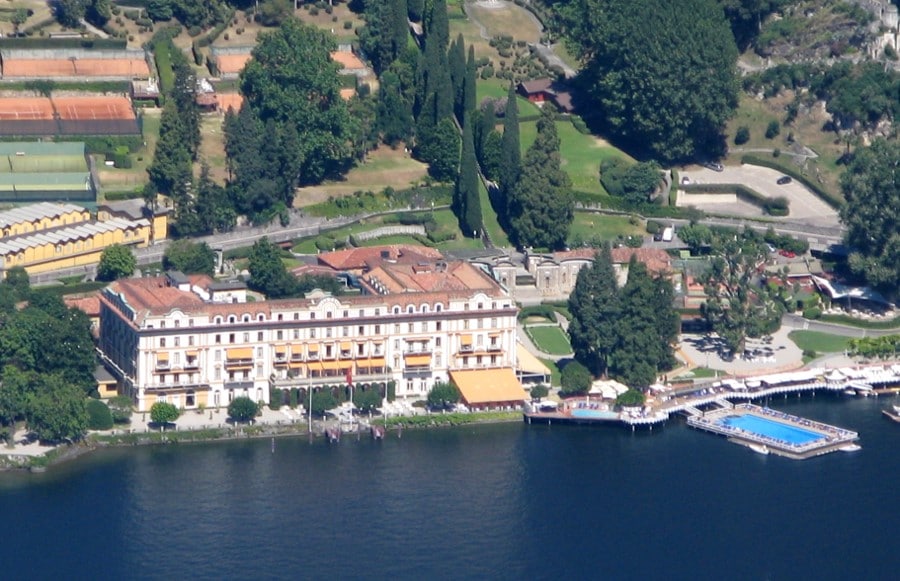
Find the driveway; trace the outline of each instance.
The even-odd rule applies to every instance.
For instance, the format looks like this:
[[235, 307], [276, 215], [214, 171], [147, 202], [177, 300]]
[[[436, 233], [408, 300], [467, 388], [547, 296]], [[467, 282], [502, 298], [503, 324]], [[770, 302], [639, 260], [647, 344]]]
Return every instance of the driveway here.
[[[686, 177], [694, 184], [743, 184], [765, 197], [772, 198], [783, 196], [789, 200], [789, 216], [773, 220], [797, 222], [832, 228], [839, 227], [840, 223], [837, 211], [820, 199], [807, 187], [795, 180], [788, 184], [778, 185], [777, 180], [785, 175], [782, 172], [768, 168], [750, 165], [726, 166], [721, 173], [705, 168], [683, 170], [678, 173], [682, 179]], [[679, 190], [678, 205], [692, 205], [702, 209], [724, 214], [727, 207], [733, 206], [739, 215], [746, 215], [748, 204], [728, 195], [685, 194]], [[761, 210], [756, 210], [758, 216]]]

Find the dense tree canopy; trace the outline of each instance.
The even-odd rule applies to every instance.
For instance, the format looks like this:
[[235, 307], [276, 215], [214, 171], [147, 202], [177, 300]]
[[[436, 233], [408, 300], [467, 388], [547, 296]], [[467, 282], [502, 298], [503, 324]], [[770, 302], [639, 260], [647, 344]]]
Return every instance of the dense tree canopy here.
[[721, 7], [715, 0], [675, 0], [667, 2], [652, 0], [575, 0], [568, 8], [572, 38], [578, 46], [585, 65], [579, 76], [592, 107], [598, 111], [605, 126], [617, 136], [663, 161], [689, 159], [700, 153], [719, 153], [724, 145], [723, 128], [737, 106], [738, 86], [735, 67], [738, 54], [732, 34]]
[[713, 255], [710, 269], [699, 278], [704, 285], [707, 300], [703, 308], [704, 315], [710, 326], [724, 342], [726, 347], [732, 354], [739, 355], [743, 353], [746, 337], [759, 337], [772, 332], [779, 327], [783, 310], [781, 305], [761, 283], [758, 269], [767, 255], [767, 248], [763, 239], [751, 230], [745, 230], [735, 235], [734, 231], [717, 231], [711, 231], [710, 240]]
[[591, 266], [580, 271], [573, 291], [569, 299], [569, 306], [572, 316], [569, 332], [576, 359], [588, 366], [598, 375], [607, 373], [633, 387], [646, 387], [654, 381], [658, 373], [672, 368], [674, 364], [673, 346], [678, 334], [678, 319], [673, 307], [674, 291], [671, 281], [665, 278], [651, 276], [644, 264], [633, 259], [629, 265], [628, 280], [624, 288], [618, 289], [608, 247], [599, 250]]
[[258, 404], [248, 397], [242, 396], [240, 397], [235, 397], [229, 404], [227, 409], [228, 415], [234, 422], [246, 422], [254, 419], [259, 411]]
[[[326, 177], [340, 175], [350, 168], [353, 158], [350, 143], [351, 124], [346, 104], [339, 94], [341, 85], [338, 73], [340, 66], [331, 59], [330, 52], [336, 48], [333, 37], [325, 31], [290, 19], [276, 31], [262, 34], [253, 52], [253, 58], [241, 73], [240, 87], [245, 99], [244, 107], [250, 110], [257, 134], [265, 132], [254, 141], [265, 146], [255, 151], [262, 156], [253, 163], [241, 158], [234, 168], [239, 185], [245, 187], [262, 178], [271, 180], [280, 188], [279, 196], [287, 202], [292, 201], [294, 185], [318, 183]], [[245, 137], [240, 134], [228, 134], [227, 139], [231, 151], [243, 145], [234, 142]]]
[[250, 252], [248, 269], [251, 276], [249, 283], [249, 287], [264, 294], [268, 298], [282, 298], [292, 295], [295, 291], [296, 280], [287, 270], [281, 259], [281, 250], [265, 237], [255, 242]]
[[564, 247], [574, 213], [574, 202], [571, 192], [571, 183], [567, 174], [561, 169], [560, 142], [552, 115], [544, 114], [537, 123], [537, 137], [528, 150], [523, 161], [521, 173], [515, 185], [508, 194], [509, 222], [512, 237], [519, 246], [555, 249]]
[[454, 384], [446, 382], [436, 382], [430, 391], [427, 397], [428, 406], [433, 409], [445, 409], [451, 407], [460, 401], [461, 395], [460, 391]]
[[150, 413], [151, 421], [157, 424], [162, 425], [175, 422], [180, 415], [179, 409], [173, 404], [165, 402], [156, 402], [151, 407]]
[[163, 267], [167, 270], [176, 270], [188, 274], [197, 273], [206, 274], [212, 276], [215, 270], [215, 253], [206, 242], [195, 243], [189, 240], [177, 240], [168, 245], [163, 256]]
[[576, 360], [571, 360], [562, 368], [561, 377], [561, 385], [560, 394], [566, 396], [586, 394], [590, 389], [593, 379], [591, 373], [586, 367]]
[[127, 246], [114, 244], [104, 249], [101, 255], [97, 270], [97, 279], [104, 281], [111, 281], [130, 276], [134, 271], [136, 267], [136, 259], [131, 249]]
[[900, 142], [878, 139], [869, 148], [859, 148], [841, 179], [841, 187], [847, 203], [841, 210], [841, 219], [847, 227], [846, 241], [851, 248], [850, 265], [853, 271], [862, 275], [872, 284], [894, 294], [900, 286]]

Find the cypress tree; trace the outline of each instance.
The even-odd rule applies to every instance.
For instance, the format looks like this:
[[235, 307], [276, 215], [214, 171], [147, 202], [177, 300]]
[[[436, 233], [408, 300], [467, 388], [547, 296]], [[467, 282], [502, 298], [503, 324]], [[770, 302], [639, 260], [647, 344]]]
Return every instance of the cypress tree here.
[[499, 173], [500, 189], [498, 199], [498, 205], [495, 209], [501, 219], [506, 220], [508, 211], [509, 198], [517, 183], [521, 169], [521, 159], [518, 111], [514, 86], [511, 84], [509, 88], [504, 120], [503, 125], [504, 129], [502, 143], [501, 160]]
[[422, 22], [424, 10], [425, 9], [424, 0], [408, 0], [407, 2], [408, 16], [411, 21], [416, 22]]
[[478, 187], [478, 179], [472, 121], [468, 114], [464, 120], [462, 150], [459, 173], [456, 184], [455, 193], [455, 203], [461, 231], [466, 236], [476, 236], [480, 230], [482, 220]]
[[438, 181], [450, 182], [456, 179], [460, 157], [460, 137], [457, 127], [451, 118], [446, 117], [437, 124], [432, 132], [428, 143], [429, 157], [429, 174]]
[[476, 109], [476, 68], [474, 46], [469, 45], [468, 58], [466, 65], [463, 92], [463, 103], [462, 108], [465, 113], [472, 114]]
[[611, 353], [616, 342], [615, 327], [619, 314], [618, 290], [609, 245], [604, 245], [596, 254], [590, 267], [582, 268], [578, 275], [575, 286], [568, 300], [568, 304], [572, 317], [569, 329], [569, 335], [576, 359], [590, 369], [598, 377], [606, 373]]
[[412, 132], [412, 113], [411, 106], [404, 95], [399, 78], [391, 69], [383, 73], [380, 80], [380, 89], [378, 93], [378, 102], [376, 113], [378, 128], [382, 135], [384, 142], [392, 146], [401, 141], [407, 140]]
[[560, 142], [554, 121], [548, 109], [538, 122], [536, 139], [527, 152], [519, 178], [513, 190], [508, 193], [509, 218], [510, 232], [513, 238], [520, 246], [556, 249], [564, 246], [573, 215], [574, 207], [570, 189], [571, 185], [567, 174], [562, 170], [559, 150]]
[[466, 80], [466, 66], [464, 40], [461, 32], [457, 38], [451, 45], [448, 54], [448, 61], [451, 81], [453, 86], [454, 105], [453, 109], [458, 121], [462, 124], [463, 120], [463, 99], [464, 87]]

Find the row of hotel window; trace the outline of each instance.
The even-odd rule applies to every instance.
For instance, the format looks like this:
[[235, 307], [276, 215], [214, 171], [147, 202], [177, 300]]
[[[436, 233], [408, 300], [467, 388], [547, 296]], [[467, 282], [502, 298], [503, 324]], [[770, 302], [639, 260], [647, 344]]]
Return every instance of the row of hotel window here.
[[[274, 341], [279, 341], [291, 339], [295, 340], [342, 337], [358, 337], [381, 336], [383, 330], [387, 333], [389, 326], [373, 325], [373, 333], [367, 333], [367, 326], [358, 326], [356, 334], [352, 334], [352, 328], [347, 326], [338, 328], [327, 327], [323, 330], [314, 328], [306, 330], [300, 329], [293, 329], [289, 337], [287, 332], [282, 330], [275, 331]], [[406, 333], [419, 333], [442, 332], [444, 329], [441, 321], [436, 321], [433, 326], [428, 322], [407, 323], [405, 329]], [[228, 345], [238, 343], [238, 337], [242, 337], [242, 343], [251, 343], [251, 332], [244, 332], [240, 334], [236, 333], [220, 334], [214, 334], [214, 344], [223, 344], [223, 338]], [[181, 347], [181, 337], [173, 337], [173, 343], [167, 345], [167, 338], [160, 337], [158, 346], [164, 348], [168, 346]], [[393, 334], [399, 334], [403, 332], [403, 326], [396, 322], [393, 326]], [[256, 342], [266, 341], [264, 332], [259, 330], [256, 334]], [[477, 319], [475, 329], [484, 329], [485, 319]], [[470, 322], [467, 318], [463, 323], [462, 331], [471, 329]], [[491, 318], [489, 328], [497, 328], [498, 318]], [[188, 346], [195, 346], [195, 336], [188, 336]], [[321, 335], [319, 331], [325, 331]]]
[[[430, 312], [430, 305], [422, 304], [417, 312], [415, 305], [406, 306], [406, 314], [425, 313]], [[382, 315], [380, 308], [375, 308], [373, 312], [367, 313], [363, 308], [358, 311], [357, 318], [363, 318], [369, 316], [377, 317]], [[217, 315], [211, 323], [215, 325], [225, 324], [226, 318]], [[239, 322], [249, 323], [253, 321], [249, 314], [243, 314]], [[238, 322], [238, 317], [230, 314], [227, 318], [227, 323], [232, 324]], [[401, 307], [395, 305], [390, 312], [396, 315], [403, 314]], [[286, 320], [284, 313], [277, 313], [272, 320], [282, 321]], [[435, 304], [433, 312], [443, 312], [443, 304]], [[255, 320], [261, 322], [266, 320], [265, 314], [258, 314]], [[342, 318], [351, 318], [349, 310], [342, 310]], [[302, 320], [299, 312], [294, 312], [292, 318], [296, 321]], [[310, 311], [308, 320], [316, 320], [316, 312]], [[162, 319], [159, 323], [159, 328], [166, 328], [168, 322]], [[334, 319], [334, 312], [328, 311], [325, 319]], [[496, 310], [499, 304], [495, 301], [491, 303], [491, 310]], [[181, 326], [181, 320], [175, 319], [173, 325], [177, 328]], [[480, 302], [476, 304], [478, 310], [484, 310], [484, 303]], [[188, 319], [188, 327], [194, 327], [194, 319]], [[470, 311], [470, 304], [464, 303], [464, 311]], [[502, 303], [499, 308], [509, 308], [509, 303]], [[154, 328], [150, 324], [148, 328]]]

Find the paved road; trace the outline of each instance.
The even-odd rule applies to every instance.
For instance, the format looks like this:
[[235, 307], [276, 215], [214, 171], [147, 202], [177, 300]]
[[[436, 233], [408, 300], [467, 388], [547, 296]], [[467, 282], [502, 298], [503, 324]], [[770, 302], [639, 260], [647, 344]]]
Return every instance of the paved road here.
[[790, 314], [785, 314], [782, 320], [782, 325], [793, 330], [807, 330], [830, 334], [855, 338], [870, 337], [876, 337], [888, 335], [892, 335], [900, 333], [900, 328], [890, 329], [866, 329], [834, 323], [804, 319], [804, 318], [798, 315]]

